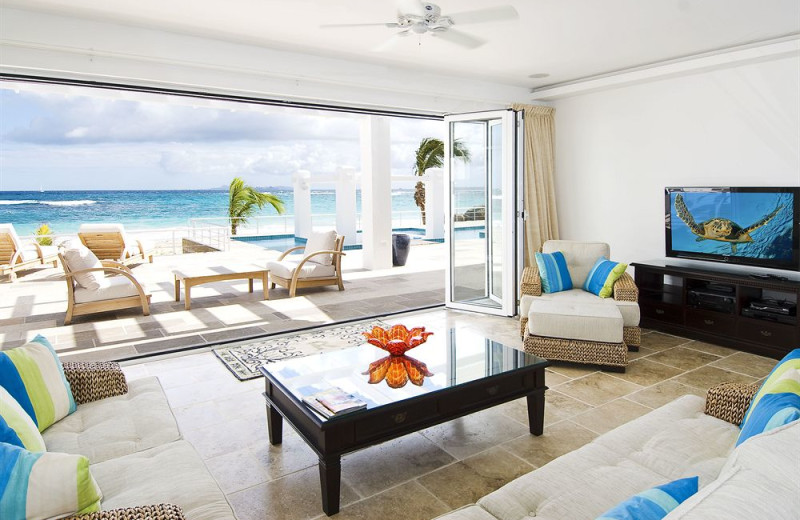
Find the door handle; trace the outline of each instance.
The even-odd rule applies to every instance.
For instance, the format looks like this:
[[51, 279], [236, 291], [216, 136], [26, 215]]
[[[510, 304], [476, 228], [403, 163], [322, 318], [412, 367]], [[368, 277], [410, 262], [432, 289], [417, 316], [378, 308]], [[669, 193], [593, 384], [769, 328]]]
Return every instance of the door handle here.
[[656, 314], [661, 315], [665, 314], [665, 311], [662, 309], [655, 309]]
[[708, 319], [704, 319], [704, 323], [707, 325], [714, 325], [714, 320]]
[[772, 336], [772, 332], [767, 330], [760, 330], [760, 334], [763, 336], [768, 337]]

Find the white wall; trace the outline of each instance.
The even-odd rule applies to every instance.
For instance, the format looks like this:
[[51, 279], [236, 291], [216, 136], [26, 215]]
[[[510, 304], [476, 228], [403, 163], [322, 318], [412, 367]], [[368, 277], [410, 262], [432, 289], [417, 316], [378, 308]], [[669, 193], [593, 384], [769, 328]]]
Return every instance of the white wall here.
[[660, 80], [556, 100], [556, 189], [560, 233], [562, 239], [597, 240], [610, 242], [613, 259], [624, 261], [645, 261], [664, 257], [664, 186], [800, 186], [800, 57], [794, 56]]

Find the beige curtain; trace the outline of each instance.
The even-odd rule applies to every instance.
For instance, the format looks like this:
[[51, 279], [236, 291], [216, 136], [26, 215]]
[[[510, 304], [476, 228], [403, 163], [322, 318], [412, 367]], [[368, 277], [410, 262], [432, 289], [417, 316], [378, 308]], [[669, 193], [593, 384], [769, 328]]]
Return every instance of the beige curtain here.
[[513, 104], [512, 109], [524, 112], [525, 135], [524, 140], [524, 196], [527, 219], [525, 223], [525, 249], [524, 256], [525, 266], [530, 265], [536, 251], [540, 249], [544, 241], [551, 239], [558, 239], [558, 225], [554, 181], [554, 145], [555, 141], [554, 108], [550, 107], [521, 104]]

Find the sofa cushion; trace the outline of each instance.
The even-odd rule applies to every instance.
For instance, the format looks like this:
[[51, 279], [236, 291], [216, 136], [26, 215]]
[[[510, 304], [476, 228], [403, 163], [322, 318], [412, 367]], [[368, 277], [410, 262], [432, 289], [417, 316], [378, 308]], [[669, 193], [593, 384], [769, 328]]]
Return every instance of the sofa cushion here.
[[55, 422], [75, 411], [76, 407], [69, 383], [66, 379], [61, 362], [52, 346], [43, 336], [37, 335], [32, 341], [16, 348], [0, 352], [0, 385], [6, 388], [11, 396], [16, 400], [34, 421], [41, 432]]
[[697, 492], [698, 488], [698, 476], [680, 479], [642, 491], [622, 502], [600, 516], [597, 520], [660, 520], [681, 503]]
[[232, 510], [220, 488], [191, 444], [186, 441], [180, 440], [92, 465], [91, 469], [103, 494], [103, 510], [136, 506], [145, 504], [172, 503], [181, 507], [187, 520], [235, 520]]
[[582, 287], [584, 290], [597, 295], [602, 298], [607, 298], [613, 295], [613, 285], [624, 273], [628, 265], [611, 261], [604, 257], [598, 258], [588, 275]]
[[100, 507], [101, 492], [91, 474], [88, 459], [82, 456], [61, 453], [33, 452], [5, 443], [0, 443], [0, 511], [2, 518], [10, 520], [59, 518], [74, 513], [86, 513], [98, 511]]
[[[307, 240], [304, 253], [306, 255], [319, 251], [330, 250], [334, 250], [336, 238], [337, 235], [335, 230], [323, 232], [311, 232]], [[325, 254], [312, 257], [308, 262], [313, 262], [321, 265], [328, 266], [332, 265], [332, 254]]]
[[797, 448], [800, 444], [800, 422], [794, 422], [754, 437], [736, 448], [726, 462], [718, 479], [703, 488], [695, 495], [682, 504], [665, 518], [672, 520], [750, 520], [760, 518], [795, 520], [800, 509], [800, 494], [797, 489], [800, 478], [800, 465], [798, 461]]
[[158, 379], [152, 377], [129, 381], [127, 394], [103, 399], [79, 405], [75, 413], [53, 425], [42, 434], [49, 451], [60, 451], [85, 455], [93, 464], [177, 440], [181, 438], [176, 421]]
[[478, 504], [500, 520], [520, 520], [535, 516], [539, 520], [574, 518], [594, 518], [623, 500], [647, 488], [683, 477], [699, 476], [701, 488], [716, 478], [734, 444], [738, 430], [736, 426], [704, 414], [704, 400], [698, 396], [687, 395], [599, 437], [589, 444], [556, 459], [542, 467], [511, 482], [480, 500]]
[[588, 274], [598, 257], [604, 256], [610, 258], [610, 248], [608, 244], [600, 242], [589, 242], [562, 240], [548, 240], [542, 246], [542, 253], [551, 253], [556, 251], [560, 251], [564, 254], [574, 287], [582, 287], [586, 279]]
[[[309, 261], [304, 264], [301, 269], [298, 279], [327, 278], [335, 276], [335, 267], [332, 265], [324, 265]], [[293, 260], [285, 257], [282, 261], [271, 261], [267, 263], [267, 267], [270, 271], [270, 274], [278, 276], [282, 278], [290, 279], [302, 259]]]
[[139, 295], [138, 291], [130, 279], [122, 275], [118, 275], [101, 279], [99, 286], [95, 289], [89, 289], [82, 287], [77, 287], [74, 292], [74, 298], [76, 303], [84, 303], [135, 296]]
[[796, 420], [800, 414], [800, 349], [795, 349], [785, 356], [772, 370], [765, 380], [752, 400], [741, 426], [742, 430], [737, 445], [742, 443], [750, 437], [778, 426]]
[[563, 253], [558, 251], [551, 253], [542, 253], [536, 252], [535, 257], [542, 285], [542, 289], [544, 293], [554, 293], [572, 289], [573, 285], [566, 263]]
[[621, 343], [623, 339], [623, 321], [621, 315], [616, 306], [602, 305], [591, 303], [575, 303], [564, 300], [558, 300], [544, 301], [537, 299], [530, 304], [528, 330], [530, 334], [539, 336], [581, 340], [609, 343]]
[[36, 425], [28, 414], [4, 387], [0, 386], [0, 442], [5, 442], [35, 452], [46, 451], [44, 440]]

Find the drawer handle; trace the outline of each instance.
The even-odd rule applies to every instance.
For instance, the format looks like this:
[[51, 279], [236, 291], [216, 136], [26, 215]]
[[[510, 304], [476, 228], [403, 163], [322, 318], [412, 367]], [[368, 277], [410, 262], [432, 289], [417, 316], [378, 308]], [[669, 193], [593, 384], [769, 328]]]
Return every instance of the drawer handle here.
[[714, 320], [708, 319], [704, 319], [704, 323], [707, 325], [714, 325]]
[[407, 417], [407, 412], [401, 412], [403, 413], [398, 413], [393, 416], [394, 423], [396, 424], [400, 424], [406, 421]]
[[767, 330], [760, 330], [760, 334], [763, 336], [768, 337], [772, 336], [772, 332]]
[[661, 315], [665, 314], [665, 311], [662, 309], [655, 309], [655, 313]]
[[490, 396], [494, 396], [498, 393], [499, 387], [500, 386], [496, 385], [486, 389], [486, 391]]

